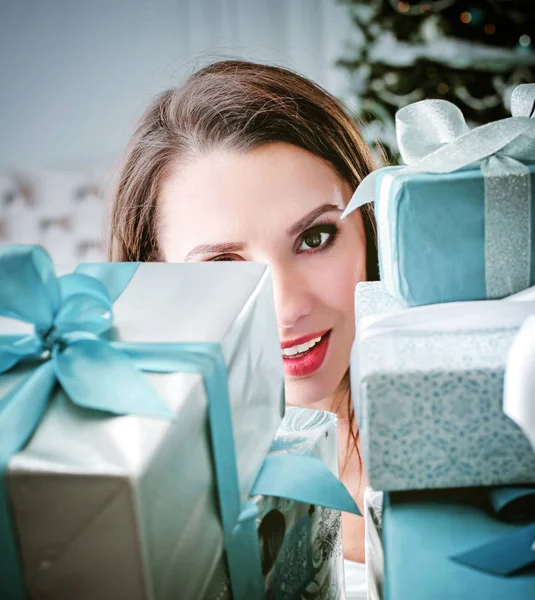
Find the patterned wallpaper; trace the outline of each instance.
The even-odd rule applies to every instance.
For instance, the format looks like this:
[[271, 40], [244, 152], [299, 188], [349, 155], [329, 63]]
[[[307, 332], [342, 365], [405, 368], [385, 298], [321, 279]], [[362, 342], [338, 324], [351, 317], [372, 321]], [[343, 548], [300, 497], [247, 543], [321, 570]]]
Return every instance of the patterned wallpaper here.
[[106, 260], [106, 210], [105, 198], [108, 187], [108, 174], [98, 170], [76, 172], [36, 169], [32, 170], [6, 171], [0, 174], [0, 244], [19, 243], [43, 245], [51, 255], [55, 263], [67, 265], [83, 262], [98, 262]]

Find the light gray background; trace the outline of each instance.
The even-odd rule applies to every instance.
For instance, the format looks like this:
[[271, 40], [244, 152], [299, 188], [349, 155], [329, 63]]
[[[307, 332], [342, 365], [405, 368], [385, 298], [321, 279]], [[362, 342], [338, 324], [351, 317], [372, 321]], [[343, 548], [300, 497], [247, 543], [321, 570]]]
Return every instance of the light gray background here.
[[224, 56], [241, 57], [285, 65], [307, 75], [337, 95], [343, 96], [349, 85], [345, 74], [334, 66], [352, 30], [347, 6], [332, 0], [0, 0], [0, 167], [19, 165], [37, 165], [55, 168], [81, 168], [94, 165], [111, 165], [121, 152], [144, 108], [158, 92], [177, 83], [198, 67]]

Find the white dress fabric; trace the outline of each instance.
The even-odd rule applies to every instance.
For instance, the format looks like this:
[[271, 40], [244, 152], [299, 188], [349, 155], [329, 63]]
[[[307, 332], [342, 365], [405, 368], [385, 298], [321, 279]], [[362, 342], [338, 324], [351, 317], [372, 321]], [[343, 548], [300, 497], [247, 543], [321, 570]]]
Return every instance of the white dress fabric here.
[[346, 591], [346, 600], [382, 600], [384, 558], [381, 537], [383, 496], [382, 492], [377, 492], [370, 488], [366, 488], [364, 496], [365, 542], [365, 564], [353, 562], [348, 560], [344, 560]]
[[346, 600], [367, 600], [366, 569], [366, 565], [362, 563], [352, 562], [354, 561], [344, 560], [346, 595]]

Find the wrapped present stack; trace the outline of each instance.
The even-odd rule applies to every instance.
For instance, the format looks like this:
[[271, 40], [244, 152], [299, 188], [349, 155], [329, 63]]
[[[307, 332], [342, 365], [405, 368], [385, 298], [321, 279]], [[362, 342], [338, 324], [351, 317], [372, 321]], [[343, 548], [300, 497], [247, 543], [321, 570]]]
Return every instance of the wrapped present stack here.
[[419, 102], [400, 110], [397, 116], [398, 140], [406, 166], [381, 169], [362, 181], [345, 214], [374, 199], [378, 228], [381, 282], [359, 283], [355, 292], [356, 336], [351, 359], [351, 383], [366, 469], [371, 486], [384, 492], [382, 531], [384, 569], [383, 600], [524, 599], [535, 598], [535, 308], [535, 264], [535, 85], [522, 85], [512, 93], [512, 118], [469, 130], [458, 108], [441, 100]]
[[[73, 598], [108, 600], [196, 600], [209, 597], [220, 572], [228, 584], [220, 597], [242, 599], [320, 597], [343, 599], [339, 510], [359, 512], [337, 475], [333, 417], [291, 415], [284, 421], [283, 372], [269, 269], [261, 264], [219, 265], [108, 263], [85, 265], [56, 274], [49, 256], [39, 247], [11, 246], [0, 249], [0, 554], [0, 599], [5, 600]], [[308, 569], [292, 568], [292, 562], [277, 557], [299, 555]], [[322, 585], [342, 592], [321, 597]], [[296, 434], [285, 430], [299, 421]]]

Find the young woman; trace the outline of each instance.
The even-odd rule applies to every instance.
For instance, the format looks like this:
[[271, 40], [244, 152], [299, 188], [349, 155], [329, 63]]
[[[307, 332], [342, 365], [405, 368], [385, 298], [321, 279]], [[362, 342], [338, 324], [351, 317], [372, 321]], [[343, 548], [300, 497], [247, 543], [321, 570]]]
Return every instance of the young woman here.
[[[361, 463], [358, 437], [349, 389], [349, 357], [354, 334], [353, 290], [359, 281], [379, 279], [374, 219], [369, 205], [340, 221], [340, 215], [360, 181], [374, 168], [372, 157], [355, 124], [335, 98], [305, 78], [281, 68], [238, 61], [222, 61], [196, 72], [183, 86], [165, 92], [147, 111], [130, 143], [114, 197], [111, 234], [110, 258], [123, 261], [258, 261], [271, 263], [282, 355], [286, 377], [286, 397], [289, 404], [330, 411], [338, 414], [341, 478], [361, 508], [366, 479]], [[349, 586], [363, 576], [364, 548], [364, 526], [362, 517], [343, 514], [344, 555], [349, 561]]]

